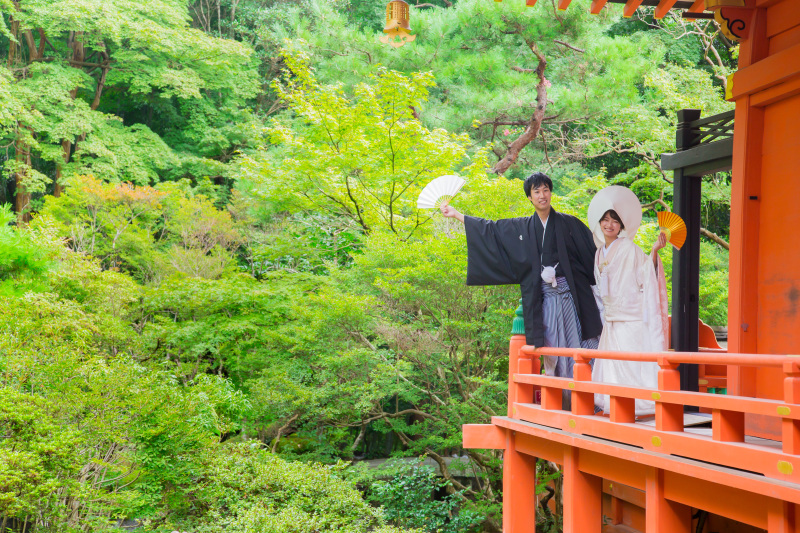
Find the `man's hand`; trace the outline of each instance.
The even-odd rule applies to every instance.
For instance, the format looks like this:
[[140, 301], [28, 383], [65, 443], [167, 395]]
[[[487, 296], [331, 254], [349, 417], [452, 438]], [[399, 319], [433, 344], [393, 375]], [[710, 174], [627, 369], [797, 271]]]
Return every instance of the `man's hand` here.
[[443, 215], [448, 218], [455, 218], [463, 223], [464, 221], [464, 215], [448, 204], [444, 204], [440, 206], [440, 210]]

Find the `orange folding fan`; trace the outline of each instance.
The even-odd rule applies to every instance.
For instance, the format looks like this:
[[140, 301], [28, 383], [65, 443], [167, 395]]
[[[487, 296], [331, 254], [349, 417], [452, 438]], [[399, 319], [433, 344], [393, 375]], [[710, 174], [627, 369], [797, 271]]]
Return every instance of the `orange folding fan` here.
[[657, 219], [661, 230], [665, 233], [667, 239], [676, 249], [680, 249], [686, 240], [687, 230], [684, 221], [675, 213], [667, 211], [660, 211], [657, 215]]

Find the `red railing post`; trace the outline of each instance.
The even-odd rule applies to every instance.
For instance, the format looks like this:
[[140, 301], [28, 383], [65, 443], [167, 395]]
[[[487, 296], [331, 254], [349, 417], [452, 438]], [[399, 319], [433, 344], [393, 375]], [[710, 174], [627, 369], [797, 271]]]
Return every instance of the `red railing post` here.
[[563, 407], [563, 397], [562, 390], [558, 388], [544, 386], [541, 390], [541, 407], [546, 410], [561, 410]]
[[[572, 391], [572, 413], [576, 415], [590, 415], [594, 414], [594, 394], [589, 392], [582, 392]], [[575, 363], [573, 369], [573, 379], [576, 381], [591, 381], [592, 377], [592, 368], [590, 364], [590, 359], [577, 352], [574, 356]]]
[[539, 366], [538, 359], [534, 362], [532, 357], [521, 352], [521, 348], [527, 343], [524, 331], [523, 311], [520, 299], [520, 304], [515, 313], [515, 317], [512, 323], [511, 339], [509, 345], [509, 381], [507, 415], [512, 418], [517, 416], [514, 406], [515, 403], [534, 403], [534, 390], [533, 385], [516, 383], [514, 379], [514, 374], [527, 374], [538, 373]]
[[[524, 398], [526, 390], [532, 387], [529, 385], [521, 384], [514, 382], [514, 374], [520, 373], [520, 365], [530, 367], [530, 358], [520, 352], [520, 348], [525, 345], [525, 339], [524, 335], [512, 335], [509, 344], [509, 378], [508, 401], [508, 417], [515, 417], [514, 403], [532, 403], [532, 393], [530, 401], [526, 402]], [[527, 360], [528, 364], [524, 365], [523, 361]]]
[[[784, 401], [788, 404], [800, 404], [800, 362], [794, 361], [786, 361], [783, 365], [783, 371], [785, 375], [784, 382]], [[782, 418], [782, 448], [785, 453], [796, 455], [800, 454], [800, 421], [788, 418]], [[787, 415], [792, 408], [786, 407]], [[782, 408], [778, 408], [778, 414], [782, 414], [781, 411]]]
[[[653, 398], [656, 402], [655, 410], [656, 418], [656, 429], [662, 431], [683, 431], [684, 426], [683, 409], [683, 405], [663, 403], [660, 401], [661, 395], [654, 391]], [[661, 357], [658, 361], [660, 368], [658, 375], [658, 386], [659, 390], [680, 390], [680, 374], [677, 369], [679, 364], [670, 362], [667, 358]]]
[[615, 423], [635, 423], [635, 399], [631, 398], [610, 396], [610, 420]]
[[795, 531], [796, 513], [795, 505], [790, 502], [776, 500], [772, 500], [767, 512], [767, 529], [768, 533], [791, 533]]
[[718, 409], [712, 409], [712, 436], [713, 440], [723, 442], [744, 442], [744, 412]]
[[745, 436], [745, 413], [742, 411], [734, 411], [712, 408], [712, 439], [716, 441], [725, 442], [744, 442]]

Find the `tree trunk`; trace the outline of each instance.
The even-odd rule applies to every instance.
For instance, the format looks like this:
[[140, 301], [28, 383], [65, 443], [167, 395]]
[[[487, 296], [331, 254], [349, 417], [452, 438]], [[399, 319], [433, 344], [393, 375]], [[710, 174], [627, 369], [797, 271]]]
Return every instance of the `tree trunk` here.
[[63, 163], [60, 162], [56, 164], [55, 177], [53, 196], [56, 197], [60, 197], [64, 190], [62, 178], [63, 164], [69, 163], [71, 151], [71, 142], [64, 138], [61, 143], [63, 155]]
[[[71, 140], [67, 139], [62, 139], [61, 144], [62, 147], [63, 161], [56, 164], [54, 189], [53, 194], [56, 197], [60, 197], [63, 192], [64, 188], [62, 177], [63, 171], [63, 166], [70, 162], [71, 155], [73, 152], [73, 144]], [[85, 63], [85, 48], [82, 40], [83, 32], [76, 32], [70, 31], [68, 39], [68, 46], [71, 51], [69, 62], [73, 64]], [[102, 90], [107, 72], [106, 67], [103, 67], [101, 78], [92, 107], [94, 111], [99, 104], [99, 94]], [[76, 87], [69, 92], [70, 96], [73, 100], [76, 98], [78, 88]], [[42, 37], [44, 40], [44, 35], [42, 32]]]
[[[40, 50], [42, 47], [37, 45], [34, 38], [33, 34], [31, 30], [26, 30], [24, 33], [25, 40], [28, 50], [29, 54], [28, 61], [29, 64], [40, 59], [41, 57]], [[40, 29], [36, 30], [43, 36], [44, 35], [43, 31]]]
[[31, 158], [30, 149], [25, 142], [18, 138], [14, 145], [16, 154], [15, 157], [19, 166], [24, 166], [24, 172], [17, 171], [14, 176], [15, 182], [15, 201], [14, 208], [20, 223], [26, 223], [30, 221], [30, 213], [27, 211], [30, 205], [31, 196], [24, 184], [28, 171], [31, 167]]
[[[14, 209], [17, 214], [20, 223], [27, 221], [28, 215], [23, 212], [30, 205], [30, 195], [26, 190], [24, 184], [24, 179], [27, 172], [20, 172], [20, 168], [29, 168], [30, 162], [30, 155], [29, 150], [22, 138], [24, 126], [18, 123], [16, 131], [16, 138], [13, 144], [15, 153], [15, 159], [19, 165], [14, 175], [15, 188]], [[14, 39], [9, 41], [8, 62], [8, 67], [13, 68], [21, 59], [21, 48], [19, 43], [20, 31], [20, 22], [11, 15], [10, 32]], [[15, 7], [19, 10], [19, 5], [15, 2]]]
[[[17, 60], [18, 42], [10, 41], [9, 44], [8, 60], [7, 64], [9, 68], [13, 68], [14, 65]], [[18, 40], [19, 36], [19, 32], [20, 22], [13, 17], [13, 14], [10, 18], [11, 22], [10, 27], [10, 32], [13, 37]]]
[[102, 60], [101, 67], [101, 75], [97, 85], [95, 95], [91, 107], [93, 111], [98, 109], [101, 100], [101, 96], [105, 85], [107, 74], [109, 70], [109, 57], [106, 51], [102, 51], [100, 54]]
[[[535, 110], [523, 133], [514, 141], [510, 144], [504, 157], [494, 165], [491, 172], [501, 175], [516, 162], [522, 149], [535, 139], [539, 133], [543, 119], [544, 120], [547, 103], [547, 87], [551, 84], [546, 79], [544, 74], [547, 63], [546, 58], [539, 50], [535, 43], [526, 39], [526, 43], [534, 54], [538, 59], [538, 66], [533, 72], [537, 74], [539, 81], [537, 85], [537, 105]], [[517, 30], [515, 33], [522, 35], [521, 29], [517, 25]]]

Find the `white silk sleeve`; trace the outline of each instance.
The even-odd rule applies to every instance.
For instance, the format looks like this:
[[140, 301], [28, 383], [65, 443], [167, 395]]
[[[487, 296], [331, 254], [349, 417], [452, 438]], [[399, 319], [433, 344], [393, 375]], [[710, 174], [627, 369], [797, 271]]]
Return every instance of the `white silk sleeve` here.
[[660, 257], [656, 257], [657, 268], [653, 268], [653, 256], [649, 255], [646, 262], [638, 269], [643, 280], [642, 290], [644, 319], [646, 323], [653, 349], [664, 352], [669, 346], [668, 309], [668, 300], [665, 275]]

